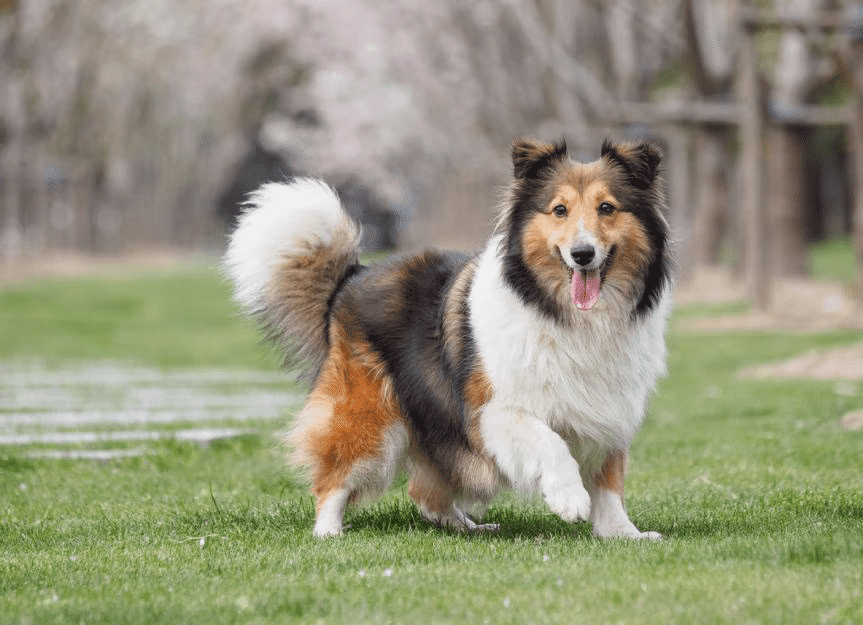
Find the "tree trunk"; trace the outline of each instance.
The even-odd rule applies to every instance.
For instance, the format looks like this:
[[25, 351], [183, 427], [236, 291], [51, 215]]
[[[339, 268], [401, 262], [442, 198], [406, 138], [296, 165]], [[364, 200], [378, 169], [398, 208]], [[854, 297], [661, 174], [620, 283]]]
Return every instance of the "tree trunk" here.
[[679, 125], [670, 124], [661, 130], [666, 142], [665, 168], [668, 172], [667, 181], [667, 189], [669, 209], [669, 220], [672, 226], [673, 238], [678, 242], [675, 246], [675, 255], [677, 259], [681, 280], [685, 281], [691, 278], [696, 267], [692, 260], [697, 242], [693, 235], [693, 215], [691, 162], [690, 158], [691, 134]]
[[[809, 132], [799, 127], [787, 123], [769, 128], [767, 153], [768, 227], [770, 245], [768, 250], [769, 270], [775, 275], [801, 275], [807, 272], [806, 204], [809, 200], [806, 187], [807, 173], [806, 167]], [[806, 33], [794, 30], [785, 30], [781, 38], [773, 88], [773, 107], [779, 114], [792, 115], [795, 108], [806, 104], [816, 83], [816, 63]], [[824, 0], [786, 0], [777, 3], [777, 11], [812, 17], [825, 5]]]
[[739, 82], [741, 155], [739, 162], [741, 193], [741, 223], [745, 237], [744, 254], [744, 265], [747, 282], [747, 290], [759, 309], [766, 309], [769, 297], [768, 275], [766, 270], [764, 245], [766, 240], [763, 173], [764, 156], [763, 143], [764, 113], [757, 59], [755, 31], [746, 27], [741, 33], [741, 44], [738, 58], [740, 78]]
[[806, 149], [810, 133], [807, 129], [790, 125], [769, 127], [767, 142], [767, 169], [768, 173], [767, 192], [768, 213], [767, 228], [770, 243], [768, 251], [768, 271], [772, 276], [805, 275], [807, 271], [807, 247], [805, 223], [805, 204], [808, 198], [806, 186]]
[[730, 211], [728, 169], [729, 150], [727, 132], [719, 127], [703, 127], [696, 133], [695, 162], [695, 176], [697, 193], [694, 211], [693, 237], [691, 261], [697, 266], [714, 265], [719, 263], [723, 240], [728, 228]]
[[[719, 262], [723, 241], [729, 229], [732, 213], [738, 207], [731, 205], [729, 171], [732, 160], [729, 133], [720, 127], [700, 126], [695, 129], [694, 172], [694, 204], [692, 215], [690, 255], [688, 262], [695, 266], [713, 265]], [[717, 10], [716, 4], [695, 0], [684, 0], [681, 5], [684, 38], [687, 51], [682, 60], [691, 82], [702, 99], [712, 100], [727, 93], [732, 85], [733, 52], [729, 43], [728, 23]], [[715, 60], [720, 58], [725, 62], [717, 64]]]
[[852, 152], [853, 156], [852, 193], [852, 238], [856, 261], [857, 273], [856, 294], [863, 299], [863, 15], [859, 15], [860, 21], [852, 32], [852, 63], [853, 101], [851, 135]]

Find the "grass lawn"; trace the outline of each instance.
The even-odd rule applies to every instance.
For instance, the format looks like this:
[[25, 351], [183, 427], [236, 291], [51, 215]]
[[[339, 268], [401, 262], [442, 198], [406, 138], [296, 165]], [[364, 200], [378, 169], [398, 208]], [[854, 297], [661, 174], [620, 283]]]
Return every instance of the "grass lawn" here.
[[[632, 450], [626, 503], [637, 526], [665, 534], [659, 543], [596, 540], [585, 525], [565, 525], [538, 503], [503, 497], [485, 516], [503, 527], [496, 533], [465, 534], [436, 530], [421, 519], [406, 496], [403, 482], [378, 503], [348, 512], [352, 528], [342, 539], [312, 539], [313, 504], [302, 481], [286, 467], [272, 435], [280, 423], [259, 423], [257, 433], [204, 446], [167, 440], [153, 442], [149, 454], [100, 462], [33, 458], [26, 447], [0, 447], [0, 622], [5, 623], [488, 623], [863, 623], [863, 432], [843, 432], [836, 423], [844, 412], [863, 408], [863, 383], [743, 380], [734, 375], [740, 367], [861, 340], [860, 333], [835, 332], [809, 336], [762, 333], [670, 335], [670, 368]], [[236, 317], [226, 286], [213, 270], [203, 267], [125, 277], [46, 281], [0, 293], [0, 362], [38, 359], [50, 367], [76, 360], [126, 362], [165, 369], [277, 370], [277, 360], [249, 324]], [[0, 392], [0, 429], [5, 409]]]

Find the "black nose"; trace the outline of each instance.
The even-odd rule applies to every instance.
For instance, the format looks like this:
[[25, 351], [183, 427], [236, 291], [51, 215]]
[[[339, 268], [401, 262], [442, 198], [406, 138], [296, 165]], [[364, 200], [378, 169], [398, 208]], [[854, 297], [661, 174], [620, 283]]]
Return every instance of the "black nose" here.
[[595, 256], [595, 250], [593, 246], [589, 245], [582, 245], [571, 249], [571, 255], [575, 263], [576, 263], [580, 266], [584, 267], [590, 264], [593, 260]]

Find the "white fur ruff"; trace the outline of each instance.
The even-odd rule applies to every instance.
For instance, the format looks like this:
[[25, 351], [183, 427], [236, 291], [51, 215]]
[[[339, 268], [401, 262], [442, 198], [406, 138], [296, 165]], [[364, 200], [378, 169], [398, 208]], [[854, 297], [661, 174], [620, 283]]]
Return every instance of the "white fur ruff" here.
[[589, 312], [573, 311], [573, 321], [568, 327], [546, 317], [532, 307], [525, 305], [503, 280], [498, 237], [493, 238], [481, 256], [469, 300], [472, 327], [481, 362], [494, 390], [493, 396], [480, 417], [481, 436], [498, 467], [517, 490], [541, 493], [552, 511], [569, 520], [594, 518], [596, 532], [623, 535], [637, 532], [627, 518], [621, 503], [612, 504], [608, 497], [596, 497], [591, 510], [592, 483], [585, 477], [595, 474], [609, 451], [627, 448], [644, 418], [648, 397], [666, 370], [664, 333], [671, 304], [667, 290], [658, 305], [642, 319], [631, 318], [632, 302], [623, 302], [621, 293], [605, 287], [597, 305]]

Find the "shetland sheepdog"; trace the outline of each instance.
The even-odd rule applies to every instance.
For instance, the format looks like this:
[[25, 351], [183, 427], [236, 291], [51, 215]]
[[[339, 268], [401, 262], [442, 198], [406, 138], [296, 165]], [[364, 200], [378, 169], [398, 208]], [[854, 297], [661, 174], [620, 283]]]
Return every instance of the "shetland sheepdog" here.
[[300, 363], [312, 383], [311, 391], [288, 436], [296, 462], [308, 469], [316, 502], [315, 536], [341, 535], [347, 504], [385, 491], [402, 467], [409, 472], [408, 492], [425, 518], [439, 525], [465, 529], [493, 529], [495, 524], [477, 524], [467, 512], [486, 506], [503, 487], [541, 495], [549, 509], [566, 521], [591, 521], [594, 534], [603, 537], [660, 538], [656, 532], [640, 532], [629, 518], [624, 503], [624, 478], [628, 448], [644, 417], [648, 398], [665, 369], [665, 330], [671, 305], [669, 236], [658, 148], [651, 144], [603, 144], [599, 160], [584, 164], [569, 159], [565, 145], [522, 140], [512, 147], [513, 179], [493, 236], [477, 255], [440, 251], [394, 256], [367, 267], [358, 261], [359, 229], [344, 211], [333, 189], [313, 178], [266, 184], [252, 194], [229, 242], [225, 262], [237, 302], [262, 325], [269, 338]]

